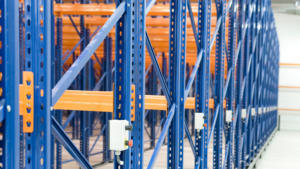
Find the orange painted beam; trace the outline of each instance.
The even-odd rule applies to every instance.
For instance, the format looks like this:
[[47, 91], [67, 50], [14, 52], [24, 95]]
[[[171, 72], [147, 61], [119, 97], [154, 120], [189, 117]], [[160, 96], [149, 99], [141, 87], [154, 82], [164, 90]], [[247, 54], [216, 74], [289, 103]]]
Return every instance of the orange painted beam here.
[[[159, 27], [169, 27], [169, 23], [170, 19], [168, 18], [156, 18], [146, 17], [146, 26]], [[96, 16], [94, 17], [85, 17], [85, 23], [86, 25], [95, 26], [101, 26], [105, 24], [108, 19], [109, 18], [105, 18]], [[64, 27], [65, 26], [71, 26], [73, 25], [69, 18], [64, 16], [62, 18]], [[211, 27], [216, 27], [217, 19], [216, 17], [212, 17], [211, 20]], [[80, 18], [78, 17], [74, 17], [72, 18], [75, 24], [75, 25], [79, 26], [80, 24]], [[191, 19], [187, 19], [187, 27], [191, 28], [192, 26], [190, 20]], [[228, 25], [228, 17], [226, 20], [226, 25]], [[195, 21], [199, 18], [195, 17], [194, 17]], [[195, 23], [196, 25], [197, 27], [197, 23]]]
[[[116, 9], [116, 5], [114, 4], [78, 4], [80, 3], [74, 4], [67, 3], [65, 4], [54, 4], [54, 15], [58, 16], [67, 15], [112, 15]], [[152, 7], [147, 15], [148, 16], [169, 16], [170, 9], [170, 5], [157, 4]], [[193, 15], [196, 16], [198, 15], [198, 3], [194, 3], [190, 6], [192, 6]], [[216, 10], [215, 4], [212, 4], [212, 10], [211, 8], [212, 16], [216, 16], [217, 13]], [[189, 12], [186, 14], [189, 15]]]
[[[54, 107], [54, 109], [65, 110], [89, 111], [104, 112], [112, 112], [113, 110], [113, 92], [93, 91], [83, 91], [71, 90], [67, 90], [58, 101]], [[150, 95], [145, 95], [145, 109], [154, 110], [167, 110], [167, 102], [164, 96]], [[184, 107], [187, 109], [194, 109], [195, 107], [195, 98], [193, 97], [188, 97]], [[210, 98], [209, 103], [209, 108], [214, 108], [214, 100]], [[225, 109], [226, 107], [226, 100], [223, 105]]]

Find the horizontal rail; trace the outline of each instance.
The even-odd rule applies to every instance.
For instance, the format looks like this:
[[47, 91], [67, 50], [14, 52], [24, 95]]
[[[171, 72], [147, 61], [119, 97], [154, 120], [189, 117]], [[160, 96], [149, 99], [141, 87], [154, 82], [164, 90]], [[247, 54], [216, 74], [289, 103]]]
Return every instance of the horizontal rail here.
[[[65, 92], [54, 106], [53, 109], [66, 110], [86, 111], [105, 112], [113, 112], [113, 92], [109, 91], [91, 91], [69, 90], [65, 91]], [[153, 95], [145, 95], [145, 109], [150, 110], [164, 110], [164, 111], [168, 110], [168, 105], [165, 96], [159, 95], [161, 96]], [[195, 109], [195, 97], [189, 97], [186, 99], [185, 108], [188, 109]], [[210, 98], [209, 103], [209, 108], [214, 108], [214, 100]], [[226, 102], [224, 99], [224, 109], [226, 106]]]

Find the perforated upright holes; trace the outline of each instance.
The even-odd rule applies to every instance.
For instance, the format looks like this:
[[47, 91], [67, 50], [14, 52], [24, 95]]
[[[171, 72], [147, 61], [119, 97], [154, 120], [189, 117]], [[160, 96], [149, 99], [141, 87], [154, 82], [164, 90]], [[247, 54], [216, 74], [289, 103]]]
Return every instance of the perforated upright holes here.
[[30, 26], [31, 21], [28, 19], [27, 21], [27, 25]]
[[41, 136], [42, 138], [44, 134], [42, 130], [40, 134]]
[[40, 50], [40, 54], [43, 55], [43, 51], [44, 51], [42, 47]]
[[0, 49], [2, 49], [2, 41], [0, 41]]
[[31, 48], [28, 48], [27, 50], [28, 54], [31, 54]]
[[43, 27], [44, 25], [44, 24], [43, 20], [40, 20], [40, 26]]
[[2, 33], [2, 26], [0, 24], [0, 33]]
[[43, 12], [44, 9], [43, 6], [40, 6], [40, 12]]
[[30, 40], [31, 38], [31, 34], [29, 32], [27, 35], [27, 40]]
[[43, 158], [40, 159], [40, 164], [43, 165]]
[[2, 11], [0, 9], [0, 19], [2, 16]]
[[40, 40], [43, 41], [43, 37], [44, 38], [42, 33], [40, 36]]
[[32, 67], [31, 66], [31, 62], [28, 62], [27, 65], [28, 68]]
[[30, 12], [30, 5], [27, 5], [27, 12]]

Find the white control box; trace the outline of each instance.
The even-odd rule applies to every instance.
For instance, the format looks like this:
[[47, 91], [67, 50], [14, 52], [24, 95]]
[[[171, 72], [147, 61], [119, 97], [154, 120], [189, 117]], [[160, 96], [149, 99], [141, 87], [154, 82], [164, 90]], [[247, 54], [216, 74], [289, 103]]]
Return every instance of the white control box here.
[[251, 115], [254, 116], [255, 116], [256, 112], [255, 108], [252, 108], [251, 111]]
[[125, 129], [125, 127], [130, 123], [126, 120], [109, 120], [109, 150], [120, 151], [122, 151], [128, 149], [128, 146], [124, 143], [128, 140], [129, 134], [128, 130]]
[[195, 128], [196, 130], [200, 130], [204, 129], [204, 113], [197, 113], [196, 111], [195, 115], [194, 120], [195, 118], [194, 122]]
[[246, 118], [247, 114], [247, 113], [246, 109], [242, 109], [241, 117], [244, 119]]
[[226, 110], [226, 122], [230, 123], [231, 121], [232, 123], [232, 118], [233, 114], [232, 110]]

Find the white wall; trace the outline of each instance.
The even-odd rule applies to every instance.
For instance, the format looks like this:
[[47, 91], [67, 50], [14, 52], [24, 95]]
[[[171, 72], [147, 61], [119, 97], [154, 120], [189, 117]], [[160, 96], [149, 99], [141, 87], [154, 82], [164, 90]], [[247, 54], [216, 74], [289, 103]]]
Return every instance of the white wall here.
[[[295, 63], [300, 64], [300, 15], [294, 15], [283, 13], [284, 9], [283, 11], [278, 11], [274, 13], [275, 20], [279, 39], [280, 47], [280, 63]], [[279, 88], [278, 108], [293, 109], [300, 109], [300, 89], [289, 89]], [[300, 87], [300, 67], [294, 66], [281, 66], [279, 76], [279, 86], [296, 86]], [[295, 130], [300, 131], [300, 111], [279, 111], [281, 118], [281, 130]]]

